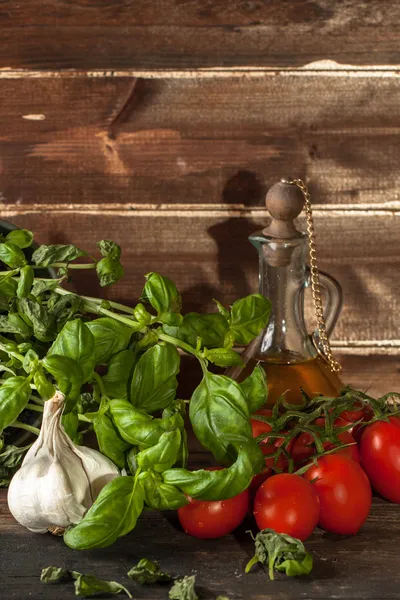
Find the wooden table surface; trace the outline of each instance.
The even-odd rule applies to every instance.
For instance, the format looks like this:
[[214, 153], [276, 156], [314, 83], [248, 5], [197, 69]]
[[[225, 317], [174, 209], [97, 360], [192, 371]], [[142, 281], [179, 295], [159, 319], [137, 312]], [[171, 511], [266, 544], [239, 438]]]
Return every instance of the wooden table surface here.
[[309, 577], [291, 578], [277, 574], [277, 579], [271, 583], [264, 568], [254, 567], [250, 574], [245, 574], [244, 569], [253, 552], [253, 544], [246, 530], [252, 522], [246, 523], [232, 535], [214, 541], [198, 540], [186, 535], [180, 530], [175, 516], [149, 512], [144, 515], [133, 532], [109, 548], [93, 551], [74, 551], [65, 546], [61, 538], [31, 533], [16, 524], [8, 512], [6, 501], [6, 494], [3, 490], [0, 495], [0, 559], [2, 579], [0, 597], [5, 600], [50, 599], [66, 600], [74, 597], [73, 584], [67, 583], [48, 585], [39, 583], [41, 568], [51, 565], [66, 567], [103, 578], [116, 580], [127, 586], [135, 600], [160, 600], [168, 598], [168, 585], [142, 586], [129, 580], [126, 575], [127, 571], [143, 557], [159, 560], [163, 568], [173, 575], [196, 574], [198, 596], [203, 600], [213, 600], [220, 594], [227, 595], [230, 600], [267, 599], [282, 600], [302, 598], [319, 599], [389, 599], [400, 598], [400, 576], [398, 550], [400, 538], [400, 507], [375, 498], [369, 519], [358, 535], [343, 538], [317, 530], [306, 544], [314, 557], [314, 569]]

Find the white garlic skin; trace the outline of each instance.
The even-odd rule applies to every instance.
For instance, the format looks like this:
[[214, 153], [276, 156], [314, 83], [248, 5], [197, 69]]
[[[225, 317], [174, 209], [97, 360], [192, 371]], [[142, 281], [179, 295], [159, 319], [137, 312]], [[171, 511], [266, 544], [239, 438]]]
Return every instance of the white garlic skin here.
[[61, 422], [64, 400], [64, 394], [57, 392], [54, 397], [45, 402], [41, 430], [37, 440], [28, 451], [20, 468], [11, 481], [8, 492], [8, 504], [10, 512], [18, 522], [32, 532], [45, 533], [50, 528], [56, 526], [64, 528], [79, 522], [93, 503], [104, 486], [120, 474], [118, 468], [106, 457], [96, 450], [74, 444], [65, 431]]

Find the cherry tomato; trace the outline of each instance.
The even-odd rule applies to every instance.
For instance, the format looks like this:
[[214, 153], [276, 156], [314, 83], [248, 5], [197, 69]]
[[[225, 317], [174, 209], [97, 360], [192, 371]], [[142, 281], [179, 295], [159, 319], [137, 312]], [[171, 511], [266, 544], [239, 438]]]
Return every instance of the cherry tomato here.
[[[306, 464], [311, 457], [316, 454], [317, 450], [313, 436], [307, 432], [302, 432], [295, 440], [290, 451], [292, 457], [295, 465], [299, 465]], [[356, 442], [350, 431], [345, 431], [338, 434], [338, 438], [342, 444], [347, 446], [344, 448], [338, 447], [335, 453], [344, 455], [360, 463], [359, 453]], [[333, 442], [327, 441], [322, 444], [325, 451], [329, 451], [334, 449], [336, 445]], [[316, 424], [322, 426], [320, 422]]]
[[365, 427], [360, 443], [360, 447], [361, 463], [374, 489], [385, 498], [396, 503], [400, 503], [400, 420], [396, 417], [390, 417], [389, 422], [381, 421], [377, 421]]
[[[334, 454], [337, 454], [345, 456], [353, 460], [358, 463], [360, 463], [360, 459], [359, 452], [356, 442], [352, 434], [348, 431], [345, 431], [339, 434], [338, 433], [338, 438], [343, 445], [352, 444], [342, 448], [343, 447], [338, 447]], [[337, 446], [333, 443], [328, 441], [323, 444], [324, 450], [328, 451], [333, 449]]]
[[372, 497], [370, 484], [365, 473], [359, 464], [345, 456], [336, 453], [319, 458], [316, 465], [312, 465], [304, 474], [304, 478], [311, 482], [318, 495], [320, 503], [320, 512], [319, 525], [324, 529], [332, 533], [349, 535], [357, 533], [367, 518], [370, 510]]
[[[274, 471], [273, 466], [283, 471], [285, 467], [285, 462], [284, 457], [280, 455], [276, 460], [273, 458], [265, 458], [265, 467], [263, 471], [259, 474], [254, 476], [251, 483], [249, 488], [250, 492], [250, 495], [254, 495], [263, 482], [276, 471]], [[260, 447], [264, 455], [267, 457], [270, 455], [275, 453], [277, 449], [272, 444], [266, 443], [261, 443]]]
[[301, 540], [307, 539], [311, 534], [317, 524], [319, 516], [319, 503], [315, 488], [298, 475], [284, 473], [271, 476], [260, 487], [256, 495], [254, 506], [254, 515], [259, 529], [271, 528], [280, 533], [284, 533]]
[[346, 421], [352, 422], [356, 422], [361, 420], [366, 421], [371, 419], [373, 413], [372, 408], [367, 405], [363, 405], [362, 403], [356, 403], [351, 410], [346, 410], [340, 413], [339, 417]]
[[[268, 433], [271, 432], [272, 428], [268, 423], [263, 422], [256, 419], [251, 419], [252, 434], [254, 438], [258, 437], [264, 433]], [[255, 413], [263, 416], [270, 417], [272, 414], [272, 409], [260, 409]], [[266, 443], [268, 440], [268, 436], [266, 436], [265, 440], [262, 441]]]
[[249, 491], [247, 490], [232, 498], [219, 501], [205, 501], [193, 499], [188, 497], [190, 503], [178, 509], [178, 518], [183, 529], [188, 534], [201, 539], [212, 539], [221, 537], [227, 535], [237, 528], [244, 519], [249, 509]]

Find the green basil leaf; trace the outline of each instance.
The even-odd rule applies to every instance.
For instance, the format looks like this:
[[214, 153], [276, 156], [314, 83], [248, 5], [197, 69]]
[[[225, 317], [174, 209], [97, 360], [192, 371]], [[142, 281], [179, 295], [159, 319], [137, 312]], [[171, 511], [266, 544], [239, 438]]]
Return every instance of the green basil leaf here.
[[196, 436], [203, 446], [211, 451], [218, 462], [225, 463], [236, 459], [236, 444], [252, 439], [252, 434], [249, 409], [243, 391], [237, 382], [223, 375], [215, 375], [207, 372], [193, 394], [189, 406], [189, 415]]
[[268, 397], [268, 385], [265, 370], [260, 365], [256, 365], [251, 374], [245, 380], [240, 383], [240, 386], [246, 398], [250, 413], [253, 413], [266, 404]]
[[213, 300], [213, 301], [216, 305], [219, 313], [228, 321], [229, 321], [230, 317], [230, 313], [218, 300], [214, 299]]
[[33, 296], [37, 297], [46, 292], [51, 291], [52, 291], [59, 286], [60, 282], [59, 281], [55, 279], [56, 280], [39, 280], [35, 282], [32, 288], [31, 293]]
[[6, 241], [11, 243], [17, 246], [22, 249], [30, 247], [32, 243], [33, 239], [33, 235], [31, 231], [24, 229], [16, 229], [9, 232], [6, 236]]
[[236, 342], [242, 344], [248, 344], [262, 331], [267, 324], [269, 319], [271, 308], [271, 302], [261, 294], [252, 294], [236, 301], [231, 308], [231, 315], [229, 332], [233, 334]]
[[110, 257], [110, 258], [119, 260], [121, 256], [121, 249], [119, 245], [112, 241], [108, 240], [102, 240], [97, 243], [97, 245], [103, 257]]
[[121, 264], [118, 259], [109, 257], [105, 257], [99, 261], [96, 265], [96, 270], [99, 280], [101, 287], [104, 287], [113, 284], [117, 282], [122, 278], [124, 274], [124, 270]]
[[40, 581], [43, 583], [54, 583], [69, 579], [71, 578], [70, 571], [66, 569], [52, 566], [48, 566], [50, 567], [43, 568], [41, 572]]
[[53, 316], [56, 324], [57, 331], [61, 331], [62, 328], [67, 321], [72, 320], [77, 313], [81, 312], [82, 306], [82, 299], [78, 296], [74, 294], [69, 294], [61, 296], [54, 294], [49, 298], [47, 305], [48, 312]]
[[173, 485], [164, 482], [161, 475], [151, 470], [140, 473], [139, 477], [144, 489], [145, 501], [146, 505], [155, 510], [163, 511], [168, 510], [175, 510], [189, 503], [183, 492]]
[[109, 405], [109, 409], [115, 424], [122, 438], [130, 444], [142, 448], [148, 448], [157, 444], [162, 434], [175, 428], [182, 430], [184, 426], [184, 422], [182, 417], [178, 412], [168, 417], [158, 418], [153, 418], [147, 413], [139, 409], [133, 408], [129, 401], [115, 399], [110, 401]]
[[95, 344], [95, 359], [96, 365], [107, 364], [112, 356], [114, 354], [127, 348], [133, 331], [125, 325], [109, 317], [95, 319], [86, 325], [94, 336]]
[[77, 444], [82, 444], [82, 435], [78, 432], [79, 422], [78, 413], [72, 411], [67, 414], [62, 414], [62, 424], [66, 433], [73, 442]]
[[134, 353], [132, 350], [128, 349], [113, 355], [109, 361], [107, 373], [103, 377], [103, 383], [107, 394], [109, 398], [128, 399], [128, 383], [132, 375], [133, 368], [136, 358]]
[[16, 420], [28, 402], [31, 394], [31, 390], [29, 380], [20, 376], [10, 377], [3, 382], [0, 388], [0, 436], [4, 429]]
[[32, 349], [31, 349], [25, 354], [23, 364], [23, 368], [27, 373], [31, 373], [37, 370], [39, 365], [39, 357], [37, 353]]
[[153, 446], [143, 450], [137, 454], [136, 459], [139, 466], [142, 470], [152, 469], [157, 472], [162, 472], [172, 467], [176, 462], [181, 444], [181, 432], [176, 428], [175, 430], [165, 432], [160, 437], [159, 441]]
[[130, 394], [131, 401], [134, 406], [145, 410], [150, 413], [166, 407], [173, 401], [176, 393], [177, 383], [176, 375], [178, 374], [180, 366], [180, 357], [176, 348], [170, 344], [157, 344], [146, 351], [140, 358], [135, 367], [132, 380]]
[[142, 295], [142, 299], [149, 302], [153, 308], [157, 311], [157, 315], [160, 315], [171, 312], [179, 313], [181, 309], [181, 297], [174, 283], [169, 278], [161, 276], [157, 273], [152, 272], [145, 275], [146, 281]]
[[152, 317], [151, 315], [146, 309], [142, 303], [138, 303], [134, 309], [134, 316], [135, 318], [141, 326], [141, 328], [143, 328], [150, 324]]
[[18, 285], [16, 281], [10, 276], [5, 275], [5, 276], [0, 277], [0, 292], [4, 299], [2, 303], [6, 305], [5, 311], [7, 308], [6, 299], [14, 298], [16, 296], [17, 290]]
[[68, 263], [87, 254], [72, 244], [66, 245], [60, 245], [42, 245], [32, 254], [32, 263], [46, 267], [55, 263], [62, 262]]
[[158, 321], [165, 324], [170, 325], [168, 326], [179, 327], [183, 322], [183, 317], [181, 314], [173, 312], [166, 312], [168, 313], [164, 313], [158, 317]]
[[16, 313], [10, 313], [7, 315], [0, 315], [0, 332], [3, 333], [19, 334], [25, 337], [30, 337], [32, 334], [32, 328]]
[[30, 294], [34, 279], [35, 276], [32, 267], [28, 265], [25, 266], [20, 269], [20, 276], [17, 289], [17, 296], [20, 298], [25, 298]]
[[268, 566], [269, 576], [272, 581], [274, 578], [274, 569], [285, 573], [290, 576], [294, 576], [308, 574], [311, 572], [313, 564], [312, 556], [306, 550], [303, 543], [301, 541], [286, 534], [281, 534], [276, 532], [272, 529], [264, 529], [257, 534], [255, 538], [255, 555], [249, 562], [246, 567], [246, 572], [249, 572], [253, 565], [259, 562]]
[[54, 340], [56, 333], [56, 325], [54, 315], [50, 314], [46, 308], [37, 302], [28, 298], [20, 298], [18, 301], [18, 311], [20, 315], [27, 324], [32, 327], [35, 337], [42, 342], [46, 342]]
[[74, 549], [87, 549], [105, 547], [113, 544], [117, 538], [126, 535], [135, 527], [137, 520], [143, 509], [144, 499], [144, 493], [142, 485], [132, 476], [116, 477], [103, 488], [95, 502], [78, 525], [66, 531], [64, 535], [64, 540], [68, 546]]
[[55, 393], [55, 388], [53, 384], [47, 379], [44, 373], [40, 367], [34, 374], [34, 383], [40, 396], [45, 400], [47, 400], [53, 397]]
[[0, 243], [0, 261], [12, 269], [22, 267], [28, 263], [23, 252], [17, 245], [11, 242], [6, 242], [4, 243]]
[[89, 328], [79, 318], [66, 323], [48, 352], [48, 356], [53, 355], [65, 356], [71, 358], [79, 364], [83, 372], [83, 376], [84, 382], [88, 381], [95, 367], [95, 340]]
[[235, 351], [230, 349], [224, 348], [217, 348], [215, 349], [206, 349], [204, 354], [206, 359], [220, 367], [224, 367], [240, 365], [244, 364], [242, 359], [240, 355]]
[[195, 575], [191, 576], [186, 576], [181, 579], [175, 580], [173, 585], [169, 592], [169, 596], [170, 600], [198, 600], [198, 597], [195, 592]]
[[169, 574], [160, 570], [160, 566], [158, 562], [143, 558], [139, 562], [136, 566], [132, 567], [127, 574], [129, 578], [140, 584], [149, 584], [169, 582], [173, 579]]
[[75, 595], [81, 597], [87, 597], [100, 594], [119, 594], [122, 590], [130, 599], [132, 596], [125, 586], [115, 581], [108, 581], [99, 579], [91, 575], [76, 573], [77, 577], [73, 577], [76, 579], [74, 586], [75, 586]]
[[55, 379], [60, 390], [67, 398], [64, 410], [64, 414], [69, 413], [75, 405], [80, 395], [80, 389], [84, 381], [84, 377], [82, 369], [76, 361], [66, 356], [61, 356], [54, 354], [45, 357], [42, 362], [43, 366]]
[[2, 448], [0, 455], [0, 463], [1, 467], [8, 468], [14, 468], [20, 465], [26, 453], [32, 445], [30, 444], [23, 447], [17, 447], [13, 445], [8, 445]]
[[228, 468], [213, 471], [203, 470], [189, 471], [185, 469], [173, 468], [165, 471], [162, 475], [164, 482], [177, 487], [186, 494], [191, 497], [209, 501], [225, 499], [233, 497], [239, 494], [248, 488], [254, 475], [260, 472], [264, 465], [264, 457], [258, 444], [253, 440], [242, 443], [239, 447], [236, 461]]
[[125, 453], [130, 446], [131, 445], [122, 439], [114, 426], [110, 417], [105, 413], [94, 418], [93, 423], [94, 429], [97, 439], [100, 451], [117, 465], [121, 470], [125, 465]]
[[196, 347], [198, 338], [201, 338], [202, 345], [208, 348], [219, 347], [223, 346], [224, 340], [229, 326], [228, 322], [224, 316], [218, 313], [213, 313], [201, 315], [196, 313], [189, 313], [184, 316], [182, 324], [178, 327], [168, 325], [164, 324], [163, 329], [166, 333], [184, 341], [194, 347]]

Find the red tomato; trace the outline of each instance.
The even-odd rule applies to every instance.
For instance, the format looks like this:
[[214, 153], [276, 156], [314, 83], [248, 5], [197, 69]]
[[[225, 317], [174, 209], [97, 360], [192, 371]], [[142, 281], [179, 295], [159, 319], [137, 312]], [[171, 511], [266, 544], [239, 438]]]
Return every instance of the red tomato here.
[[[338, 447], [334, 454], [342, 455], [354, 460], [355, 462], [360, 463], [360, 459], [359, 452], [357, 445], [353, 436], [349, 431], [344, 431], [338, 435], [338, 438], [342, 444], [353, 444], [344, 448]], [[323, 444], [324, 450], [333, 450], [336, 445], [328, 441]]]
[[[308, 460], [317, 452], [313, 436], [307, 432], [303, 432], [295, 440], [291, 448], [290, 452], [296, 466], [297, 465], [306, 464]], [[341, 443], [348, 446], [344, 448], [338, 447], [335, 453], [344, 455], [360, 463], [359, 453], [355, 439], [349, 431], [345, 431], [337, 435]], [[325, 451], [329, 451], [335, 449], [335, 444], [329, 441], [323, 442], [323, 447]], [[321, 426], [321, 422], [316, 424]]]
[[[273, 428], [267, 423], [265, 423], [256, 419], [251, 419], [252, 434], [254, 438], [258, 437], [264, 433], [269, 433]], [[272, 416], [272, 410], [270, 409], [263, 408], [258, 410], [255, 414], [257, 414], [268, 417]], [[268, 436], [265, 437], [264, 443], [268, 441]]]
[[188, 534], [201, 539], [212, 539], [221, 537], [227, 535], [239, 526], [244, 519], [249, 509], [249, 491], [245, 490], [244, 492], [230, 499], [218, 501], [205, 501], [188, 498], [189, 504], [178, 509], [178, 518], [183, 529]]
[[272, 476], [263, 483], [257, 492], [254, 505], [254, 515], [259, 529], [271, 528], [280, 533], [284, 533], [304, 541], [309, 537], [317, 524], [319, 516], [319, 504], [318, 497], [313, 487], [298, 475], [283, 473]]
[[364, 405], [360, 403], [356, 403], [351, 410], [346, 410], [341, 413], [338, 418], [341, 418], [346, 421], [353, 422], [359, 421], [361, 420], [365, 421], [370, 420], [373, 414], [373, 410], [368, 405]]
[[390, 422], [378, 421], [366, 426], [360, 442], [360, 447], [361, 463], [374, 489], [385, 498], [396, 503], [400, 503], [400, 420], [396, 417], [390, 417]]
[[332, 533], [349, 535], [357, 533], [367, 518], [370, 510], [372, 497], [370, 484], [366, 475], [359, 464], [345, 456], [336, 453], [319, 458], [317, 464], [310, 467], [303, 476], [311, 482], [318, 495], [320, 503], [320, 512], [319, 525], [324, 529]]

